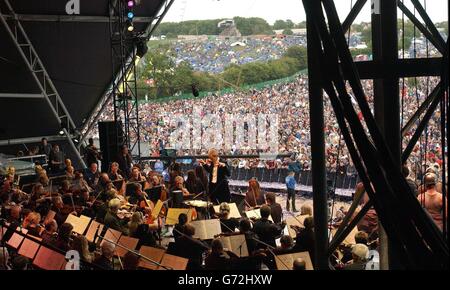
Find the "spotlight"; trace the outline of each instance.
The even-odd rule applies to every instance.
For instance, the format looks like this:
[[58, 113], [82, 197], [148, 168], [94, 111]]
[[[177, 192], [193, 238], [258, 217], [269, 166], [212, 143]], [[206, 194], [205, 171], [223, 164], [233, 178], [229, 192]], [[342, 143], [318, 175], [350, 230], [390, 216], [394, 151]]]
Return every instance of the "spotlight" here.
[[130, 7], [130, 8], [134, 6], [134, 1], [131, 0], [127, 2], [128, 7]]
[[130, 33], [131, 32], [135, 29], [134, 28], [132, 21], [128, 20], [127, 23], [127, 29]]
[[132, 12], [128, 12], [127, 16], [129, 19], [133, 19], [134, 17], [134, 13]]
[[65, 135], [65, 130], [68, 130], [68, 119], [66, 118], [61, 118], [60, 128], [58, 134], [62, 136]]

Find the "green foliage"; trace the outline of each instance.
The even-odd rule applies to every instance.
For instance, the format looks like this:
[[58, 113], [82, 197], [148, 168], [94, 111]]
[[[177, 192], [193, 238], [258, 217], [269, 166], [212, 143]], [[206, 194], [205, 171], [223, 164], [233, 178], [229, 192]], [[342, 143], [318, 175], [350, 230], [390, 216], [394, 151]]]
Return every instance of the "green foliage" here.
[[285, 35], [293, 35], [293, 31], [291, 29], [287, 28], [288, 29], [284, 29], [282, 33]]
[[[176, 23], [172, 22], [161, 23], [156, 30], [154, 34], [156, 36], [164, 35], [168, 38], [175, 38], [179, 35], [216, 35], [220, 34], [221, 30], [218, 26], [218, 23], [224, 19], [215, 19], [213, 20], [193, 20], [180, 22]], [[273, 34], [271, 27], [264, 19], [255, 17], [249, 18], [235, 17], [234, 20], [238, 29], [243, 35], [266, 34]], [[289, 20], [285, 22], [288, 26], [293, 25], [292, 21]]]
[[[189, 93], [191, 90], [191, 85], [195, 83], [200, 91], [217, 91], [222, 89], [239, 87], [287, 77], [293, 75], [307, 67], [307, 56], [305, 47], [297, 46], [290, 47], [282, 58], [276, 60], [272, 60], [266, 63], [262, 62], [253, 62], [242, 65], [231, 64], [220, 74], [216, 75], [204, 72], [194, 72], [188, 63], [184, 62], [177, 65], [174, 63], [167, 52], [169, 47], [167, 42], [163, 42], [161, 45], [155, 44], [149, 44], [152, 48], [138, 68], [139, 79], [138, 84], [139, 89], [138, 94], [141, 99], [147, 94], [151, 98], [159, 98], [165, 96], [171, 96], [182, 93]], [[156, 84], [152, 87], [145, 82], [152, 78]]]
[[281, 20], [276, 20], [273, 26], [274, 31], [275, 30], [286, 29], [290, 29], [294, 28], [295, 24], [291, 21], [293, 20], [285, 20], [287, 21]]
[[267, 22], [267, 21], [261, 18], [255, 17], [249, 18], [237, 17], [233, 17], [234, 21], [237, 28], [241, 33], [244, 36], [250, 35], [267, 34], [273, 34], [272, 28], [271, 27]]

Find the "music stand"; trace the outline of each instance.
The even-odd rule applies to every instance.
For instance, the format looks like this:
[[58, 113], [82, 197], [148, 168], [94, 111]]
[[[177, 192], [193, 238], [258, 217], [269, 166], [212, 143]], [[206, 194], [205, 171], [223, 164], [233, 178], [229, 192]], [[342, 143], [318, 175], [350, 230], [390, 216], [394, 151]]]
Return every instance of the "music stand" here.
[[[142, 246], [140, 249], [139, 253], [143, 256], [148, 258], [159, 263], [161, 263], [162, 258], [165, 254], [165, 250], [157, 248], [146, 246]], [[143, 259], [141, 259], [139, 263], [139, 267], [151, 270], [155, 270], [159, 267], [158, 266]]]
[[157, 186], [147, 189], [143, 190], [148, 194], [149, 201], [150, 200], [154, 203], [161, 199], [162, 187], [163, 186]]
[[168, 254], [165, 254], [162, 259], [161, 262], [161, 266], [158, 267], [158, 270], [166, 270], [168, 269], [161, 267], [164, 266], [170, 268], [174, 270], [186, 270], [187, 265], [188, 263], [188, 259]]
[[138, 239], [122, 235], [119, 239], [117, 243], [117, 244], [123, 246], [121, 247], [116, 247], [115, 251], [115, 255], [121, 258], [123, 258], [126, 254], [129, 251], [124, 248], [126, 248], [131, 250], [135, 250], [139, 241]]
[[91, 220], [91, 218], [82, 215], [81, 217], [74, 216], [76, 215], [69, 214], [65, 222], [71, 224], [73, 227], [73, 232], [74, 232], [80, 235], [83, 235]]
[[[122, 234], [122, 233], [116, 230], [109, 228], [106, 231], [105, 235], [104, 233], [104, 238], [105, 238], [111, 241], [115, 244], [117, 244]], [[100, 243], [100, 247], [104, 242], [108, 242], [104, 240]]]
[[[14, 249], [18, 249], [23, 241], [24, 240], [24, 236], [21, 235], [16, 232], [13, 233], [13, 234], [6, 244]], [[27, 234], [28, 230], [23, 228], [21, 230], [18, 226], [16, 230], [16, 231], [20, 231], [24, 234]]]
[[[22, 243], [18, 252], [18, 254], [32, 260], [34, 259], [36, 255], [38, 250], [39, 250], [40, 244], [36, 242], [29, 239], [24, 239], [23, 243]], [[37, 238], [35, 239], [42, 240], [38, 238]]]
[[36, 257], [34, 258], [33, 265], [41, 269], [46, 270], [63, 270], [66, 264], [65, 256], [50, 249], [46, 247], [42, 246], [38, 251]]
[[172, 204], [171, 208], [181, 208], [183, 207], [183, 203], [184, 199], [183, 192], [180, 190], [175, 190], [171, 192]]
[[98, 239], [98, 235], [102, 233], [104, 226], [105, 225], [101, 224], [94, 220], [93, 219], [87, 231], [85, 236], [88, 241], [94, 243], [96, 243]]

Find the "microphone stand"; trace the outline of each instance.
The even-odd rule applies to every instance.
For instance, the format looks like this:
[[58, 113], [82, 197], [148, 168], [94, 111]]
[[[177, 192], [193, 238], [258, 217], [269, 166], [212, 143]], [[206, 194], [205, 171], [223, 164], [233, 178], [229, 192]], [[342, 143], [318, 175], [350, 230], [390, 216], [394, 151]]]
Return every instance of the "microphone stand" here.
[[[135, 251], [115, 242], [114, 242], [103, 236], [99, 235], [99, 237], [106, 241], [126, 250], [134, 254], [147, 261], [151, 263], [167, 270], [173, 270], [173, 268], [166, 266], [165, 266], [160, 263], [153, 260], [149, 258], [144, 256], [138, 252]], [[120, 262], [120, 257], [119, 260]]]

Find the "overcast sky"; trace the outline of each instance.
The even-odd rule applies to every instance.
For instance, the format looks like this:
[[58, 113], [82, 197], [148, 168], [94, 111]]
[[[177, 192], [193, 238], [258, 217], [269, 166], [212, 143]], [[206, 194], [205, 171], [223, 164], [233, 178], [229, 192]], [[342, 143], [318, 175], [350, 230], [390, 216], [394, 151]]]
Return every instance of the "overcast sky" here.
[[[303, 4], [301, 0], [202, 0], [175, 0], [172, 6], [163, 20], [163, 22], [177, 22], [185, 20], [198, 20], [224, 18], [231, 18], [235, 16], [248, 17], [260, 17], [265, 19], [271, 24], [278, 19], [290, 19], [296, 23], [306, 20]], [[427, 3], [427, 11], [434, 22], [444, 21], [448, 18], [447, 14], [448, 12], [447, 0], [420, 0], [421, 3]], [[350, 10], [351, 2], [355, 3], [357, 0], [334, 0], [342, 21]], [[371, 0], [368, 0], [364, 8], [355, 22], [370, 21], [370, 4]], [[411, 8], [410, 0], [404, 0], [406, 5]]]

